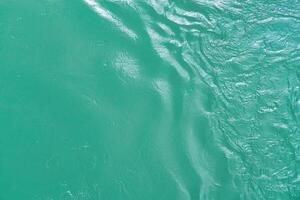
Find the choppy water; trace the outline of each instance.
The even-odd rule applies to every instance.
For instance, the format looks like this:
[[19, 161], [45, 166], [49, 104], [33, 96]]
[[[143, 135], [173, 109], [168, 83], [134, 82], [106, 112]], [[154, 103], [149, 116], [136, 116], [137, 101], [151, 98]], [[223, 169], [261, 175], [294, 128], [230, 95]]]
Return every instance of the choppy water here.
[[190, 200], [267, 200], [300, 200], [300, 2], [296, 0], [270, 1], [198, 0], [159, 1], [123, 0], [99, 1], [91, 0], [0, 0], [0, 200], [127, 200]]

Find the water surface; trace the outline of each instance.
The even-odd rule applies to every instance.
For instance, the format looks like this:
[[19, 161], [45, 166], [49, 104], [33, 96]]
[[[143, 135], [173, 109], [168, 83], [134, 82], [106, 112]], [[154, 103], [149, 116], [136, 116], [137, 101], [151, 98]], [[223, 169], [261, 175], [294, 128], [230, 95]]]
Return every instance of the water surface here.
[[296, 0], [270, 1], [257, 0], [247, 1], [221, 0], [212, 1], [200, 0], [156, 1], [112, 0], [108, 1], [100, 0], [0, 0], [0, 200], [166, 200], [300, 200], [300, 2]]

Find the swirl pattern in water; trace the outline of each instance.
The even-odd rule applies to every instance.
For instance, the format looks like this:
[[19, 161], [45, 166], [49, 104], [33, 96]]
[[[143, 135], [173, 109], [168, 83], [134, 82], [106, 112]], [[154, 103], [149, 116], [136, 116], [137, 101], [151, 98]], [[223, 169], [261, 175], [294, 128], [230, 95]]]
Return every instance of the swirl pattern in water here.
[[163, 200], [300, 200], [300, 2], [296, 0], [271, 1], [197, 0], [45, 0], [8, 1], [0, 0], [0, 200]]

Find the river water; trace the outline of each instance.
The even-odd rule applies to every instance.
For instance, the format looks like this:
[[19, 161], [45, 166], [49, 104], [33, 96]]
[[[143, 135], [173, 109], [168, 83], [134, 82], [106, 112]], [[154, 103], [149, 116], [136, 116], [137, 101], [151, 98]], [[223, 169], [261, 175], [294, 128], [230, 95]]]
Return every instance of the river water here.
[[212, 200], [300, 200], [300, 0], [269, 1], [201, 0], [109, 0], [0, 0], [0, 200], [7, 200]]

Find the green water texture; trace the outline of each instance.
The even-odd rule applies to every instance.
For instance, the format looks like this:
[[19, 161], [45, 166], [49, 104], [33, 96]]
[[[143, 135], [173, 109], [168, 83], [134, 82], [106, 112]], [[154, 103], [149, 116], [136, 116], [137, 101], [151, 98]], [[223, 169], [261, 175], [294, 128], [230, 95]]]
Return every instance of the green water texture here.
[[245, 1], [229, 0], [109, 0], [0, 0], [0, 200], [300, 200], [300, 0], [249, 0]]

